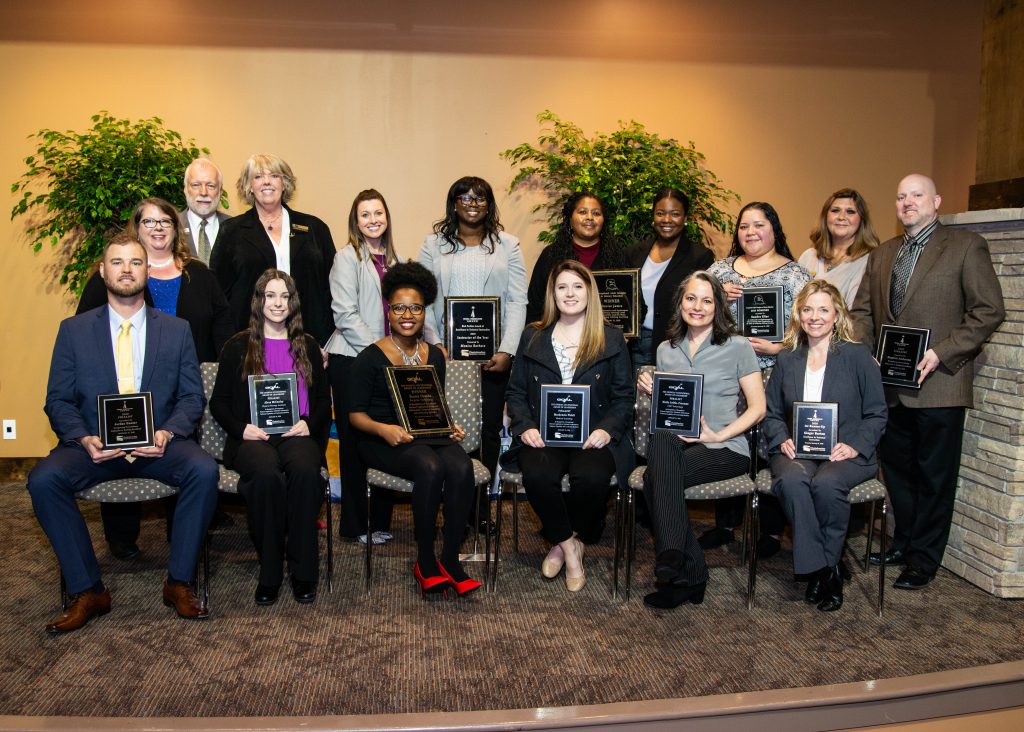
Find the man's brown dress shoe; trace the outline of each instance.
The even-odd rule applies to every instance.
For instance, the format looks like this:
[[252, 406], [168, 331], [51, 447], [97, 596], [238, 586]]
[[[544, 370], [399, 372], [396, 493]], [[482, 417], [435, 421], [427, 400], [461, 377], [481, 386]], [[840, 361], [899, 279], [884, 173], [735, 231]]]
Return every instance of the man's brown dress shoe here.
[[86, 590], [73, 598], [68, 608], [46, 626], [46, 632], [56, 634], [74, 631], [84, 626], [89, 620], [95, 616], [108, 614], [111, 607], [111, 602], [109, 590], [105, 588], [102, 593], [97, 593], [92, 590]]
[[163, 600], [164, 604], [175, 609], [179, 617], [187, 619], [204, 619], [208, 617], [208, 611], [197, 596], [190, 585], [176, 582], [172, 584], [165, 580], [163, 588]]

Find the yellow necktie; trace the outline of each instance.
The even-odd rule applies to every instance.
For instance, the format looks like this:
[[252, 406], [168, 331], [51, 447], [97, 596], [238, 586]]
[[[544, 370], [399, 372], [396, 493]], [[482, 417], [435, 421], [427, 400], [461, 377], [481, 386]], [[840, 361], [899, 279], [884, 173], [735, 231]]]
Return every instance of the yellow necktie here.
[[118, 387], [120, 393], [131, 393], [135, 391], [135, 384], [132, 339], [130, 333], [132, 324], [128, 319], [121, 323], [121, 331], [118, 335], [116, 344]]

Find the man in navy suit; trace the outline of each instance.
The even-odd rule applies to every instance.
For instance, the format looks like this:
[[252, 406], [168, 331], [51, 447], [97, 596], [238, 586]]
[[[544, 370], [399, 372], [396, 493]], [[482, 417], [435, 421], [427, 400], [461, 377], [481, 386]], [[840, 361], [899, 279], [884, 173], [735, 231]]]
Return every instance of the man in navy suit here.
[[[179, 489], [171, 539], [168, 575], [163, 587], [163, 601], [185, 619], [203, 619], [208, 613], [192, 588], [198, 554], [216, 503], [218, 469], [213, 459], [190, 438], [202, 414], [204, 399], [197, 359], [188, 323], [145, 306], [143, 294], [147, 279], [147, 254], [142, 244], [122, 233], [108, 243], [99, 269], [108, 290], [108, 304], [62, 321], [51, 360], [45, 410], [60, 443], [31, 472], [27, 483], [36, 515], [56, 554], [73, 601], [65, 611], [45, 627], [49, 633], [76, 631], [95, 616], [110, 612], [110, 595], [103, 583], [86, 524], [76, 505], [74, 494], [109, 479], [156, 479]], [[104, 449], [98, 430], [97, 396], [125, 391], [151, 392], [155, 432], [154, 446], [134, 449], [130, 454], [121, 449]], [[131, 359], [123, 348], [118, 359], [119, 333], [126, 333]]]

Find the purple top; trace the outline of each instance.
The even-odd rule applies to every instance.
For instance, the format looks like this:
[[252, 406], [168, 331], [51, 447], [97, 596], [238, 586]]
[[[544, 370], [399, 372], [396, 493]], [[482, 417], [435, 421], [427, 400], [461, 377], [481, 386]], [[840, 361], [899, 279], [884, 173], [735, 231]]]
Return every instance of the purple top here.
[[[287, 373], [291, 372], [298, 373], [293, 359], [289, 349], [289, 341], [285, 339], [267, 339], [265, 341], [265, 367], [268, 373]], [[309, 416], [309, 407], [308, 386], [300, 375], [297, 381], [297, 387], [299, 402], [299, 414], [302, 419]]]
[[[386, 254], [375, 254], [371, 252], [371, 257], [379, 278], [381, 281], [389, 269], [386, 263]], [[384, 335], [390, 335], [390, 323], [388, 318], [389, 304], [387, 300], [382, 295], [382, 301], [384, 313]]]

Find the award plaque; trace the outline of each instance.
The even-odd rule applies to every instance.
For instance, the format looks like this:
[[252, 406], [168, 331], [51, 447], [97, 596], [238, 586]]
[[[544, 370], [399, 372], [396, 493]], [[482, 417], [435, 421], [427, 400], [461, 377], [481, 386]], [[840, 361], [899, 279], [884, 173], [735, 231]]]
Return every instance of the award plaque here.
[[298, 408], [297, 375], [293, 373], [248, 375], [250, 413], [253, 424], [268, 434], [280, 434], [286, 432], [299, 421]]
[[920, 371], [917, 367], [928, 348], [930, 329], [905, 327], [887, 324], [881, 326], [876, 358], [880, 366], [883, 385], [906, 388], [919, 389]]
[[98, 418], [98, 434], [103, 444], [103, 449], [118, 449], [129, 450], [139, 447], [146, 447], [154, 445], [155, 432], [153, 419], [152, 396], [150, 392], [103, 395], [97, 396]]
[[546, 446], [581, 447], [590, 435], [590, 385], [546, 384], [541, 386], [540, 425], [541, 436]]
[[792, 433], [795, 446], [796, 458], [824, 460], [829, 459], [837, 441], [838, 404], [829, 402], [793, 402], [793, 429]]
[[650, 433], [663, 431], [686, 437], [697, 438], [700, 434], [700, 425], [703, 380], [703, 374], [685, 374], [665, 372], [655, 372], [653, 376]]
[[640, 304], [639, 287], [640, 271], [636, 269], [625, 269], [621, 270], [592, 270], [596, 282], [600, 300], [606, 322], [621, 329], [626, 338], [638, 337], [640, 330]]
[[760, 338], [772, 342], [780, 342], [783, 338], [787, 324], [787, 315], [784, 311], [783, 287], [779, 286], [769, 287], [744, 287], [743, 294], [736, 303], [737, 325], [744, 336]]
[[434, 437], [451, 435], [455, 431], [454, 422], [452, 418], [434, 366], [430, 365], [418, 365], [416, 366], [387, 366], [386, 371], [389, 391], [401, 426], [413, 437]]
[[500, 343], [500, 297], [445, 297], [445, 307], [446, 337], [445, 344], [450, 360], [487, 361], [498, 351]]

